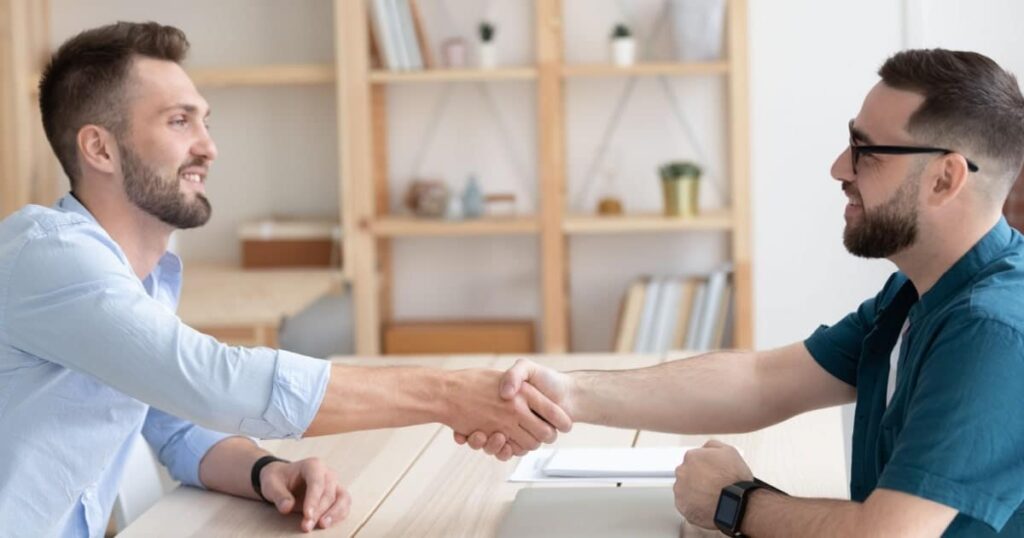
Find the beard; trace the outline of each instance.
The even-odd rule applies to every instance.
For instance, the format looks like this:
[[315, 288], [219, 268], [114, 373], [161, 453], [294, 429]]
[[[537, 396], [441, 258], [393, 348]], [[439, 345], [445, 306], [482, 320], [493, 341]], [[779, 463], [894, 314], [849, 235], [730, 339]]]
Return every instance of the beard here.
[[165, 223], [178, 229], [187, 229], [201, 226], [209, 220], [212, 212], [211, 204], [203, 193], [195, 193], [194, 199], [190, 201], [185, 193], [181, 191], [178, 177], [182, 169], [203, 162], [189, 162], [182, 166], [172, 178], [161, 177], [156, 171], [142, 162], [138, 155], [127, 146], [119, 143], [118, 147], [122, 157], [122, 169], [124, 176], [124, 186], [127, 197], [135, 206]]
[[[853, 255], [866, 258], [887, 258], [913, 245], [916, 241], [918, 233], [918, 212], [916, 203], [920, 188], [917, 174], [911, 174], [906, 178], [897, 191], [888, 201], [869, 211], [865, 206], [860, 223], [847, 223], [844, 232], [843, 240], [845, 248]], [[848, 189], [848, 184], [843, 184], [844, 191]]]

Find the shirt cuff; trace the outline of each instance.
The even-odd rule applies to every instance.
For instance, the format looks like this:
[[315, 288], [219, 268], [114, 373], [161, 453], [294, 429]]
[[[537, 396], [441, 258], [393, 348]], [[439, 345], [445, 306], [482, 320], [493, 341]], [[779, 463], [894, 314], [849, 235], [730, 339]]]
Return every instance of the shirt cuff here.
[[822, 325], [808, 338], [803, 342], [806, 348], [816, 362], [831, 375], [849, 385], [856, 387], [857, 375], [856, 364], [847, 361], [833, 351], [837, 347], [828, 335], [830, 327]]
[[209, 430], [194, 425], [185, 433], [183, 441], [185, 447], [191, 456], [190, 458], [174, 458], [172, 465], [179, 468], [169, 468], [168, 470], [172, 476], [187, 485], [205, 489], [200, 479], [200, 469], [202, 460], [211, 448], [224, 439], [235, 435]]
[[278, 350], [269, 404], [260, 419], [244, 419], [239, 429], [245, 434], [260, 438], [283, 438], [298, 439], [306, 431], [318, 412], [325, 394], [330, 375], [330, 362], [285, 351]]
[[898, 491], [919, 497], [951, 507], [966, 516], [980, 521], [992, 528], [998, 534], [1017, 508], [1019, 503], [997, 498], [986, 492], [922, 470], [890, 464], [886, 466], [876, 487]]

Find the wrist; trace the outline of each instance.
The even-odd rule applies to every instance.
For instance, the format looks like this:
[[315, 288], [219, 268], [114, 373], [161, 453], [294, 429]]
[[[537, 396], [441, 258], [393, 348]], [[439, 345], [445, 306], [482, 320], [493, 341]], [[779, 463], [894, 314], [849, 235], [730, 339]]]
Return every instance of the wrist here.
[[252, 487], [257, 497], [267, 502], [271, 502], [263, 495], [262, 486], [264, 482], [266, 469], [278, 463], [288, 463], [287, 461], [268, 454], [257, 459], [253, 464], [250, 473]]
[[576, 371], [565, 374], [567, 378], [567, 388], [565, 400], [562, 406], [573, 422], [594, 423], [599, 423], [597, 411], [592, 404], [590, 385], [592, 377], [587, 371]]

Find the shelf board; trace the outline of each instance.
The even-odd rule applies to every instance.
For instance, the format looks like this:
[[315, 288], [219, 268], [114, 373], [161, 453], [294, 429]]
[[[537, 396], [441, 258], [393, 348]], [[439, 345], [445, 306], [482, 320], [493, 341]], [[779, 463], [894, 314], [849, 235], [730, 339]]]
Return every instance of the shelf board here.
[[[294, 65], [276, 65], [241, 67], [209, 67], [189, 69], [186, 71], [198, 88], [217, 88], [251, 86], [289, 86], [334, 84], [336, 77], [334, 64], [296, 64]], [[38, 95], [38, 84], [41, 77], [41, 73], [35, 73], [30, 78], [30, 86], [29, 91], [32, 96]]]
[[668, 217], [658, 214], [645, 214], [616, 216], [576, 215], [566, 217], [563, 223], [563, 230], [568, 234], [600, 234], [652, 232], [699, 231], [727, 231], [733, 229], [733, 221], [730, 211], [717, 211], [690, 218]]
[[624, 67], [617, 66], [610, 64], [593, 64], [567, 65], [562, 68], [562, 76], [567, 78], [588, 77], [661, 76], [661, 75], [674, 76], [713, 75], [728, 74], [730, 64], [726, 61], [718, 62], [694, 63], [642, 63]]
[[531, 217], [501, 217], [454, 221], [429, 219], [403, 216], [389, 216], [376, 219], [372, 227], [374, 232], [377, 236], [393, 237], [404, 236], [465, 236], [488, 235], [526, 235], [538, 233], [540, 228], [538, 219]]
[[392, 83], [439, 82], [454, 81], [490, 81], [513, 80], [529, 80], [537, 78], [537, 69], [530, 67], [521, 67], [517, 68], [481, 69], [435, 69], [416, 71], [403, 71], [375, 70], [370, 73], [370, 81], [377, 84]]
[[198, 87], [215, 88], [246, 86], [285, 86], [331, 84], [335, 83], [335, 68], [333, 64], [299, 64], [295, 65], [277, 65], [222, 68], [218, 67], [189, 69], [188, 73]]

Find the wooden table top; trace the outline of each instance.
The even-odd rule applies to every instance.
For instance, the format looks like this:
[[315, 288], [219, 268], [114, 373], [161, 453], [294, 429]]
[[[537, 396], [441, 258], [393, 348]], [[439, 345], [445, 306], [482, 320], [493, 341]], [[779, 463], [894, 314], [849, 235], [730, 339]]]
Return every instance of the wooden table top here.
[[[415, 536], [420, 537], [493, 537], [518, 490], [525, 487], [553, 487], [506, 482], [519, 459], [503, 462], [454, 443], [449, 428], [437, 425], [423, 425], [390, 430], [375, 430], [291, 441], [267, 441], [262, 443], [277, 454], [291, 460], [317, 455], [334, 468], [353, 499], [350, 517], [329, 530], [317, 530], [314, 536], [351, 537]], [[840, 411], [834, 408], [805, 414], [761, 431], [747, 434], [714, 436], [740, 448], [756, 475], [795, 495], [846, 498], [848, 494]], [[297, 515], [282, 517], [271, 505], [181, 486], [140, 517], [119, 536], [300, 536]], [[702, 445], [709, 437], [677, 435], [577, 424], [571, 433], [561, 435], [553, 447]], [[608, 355], [534, 356], [535, 361], [561, 370], [633, 368], [652, 365], [665, 360], [666, 356]], [[515, 360], [507, 357], [481, 356], [477, 357], [359, 359], [340, 358], [335, 361], [356, 364], [417, 364], [446, 368], [483, 367], [508, 368]], [[687, 525], [680, 536], [721, 536]]]

